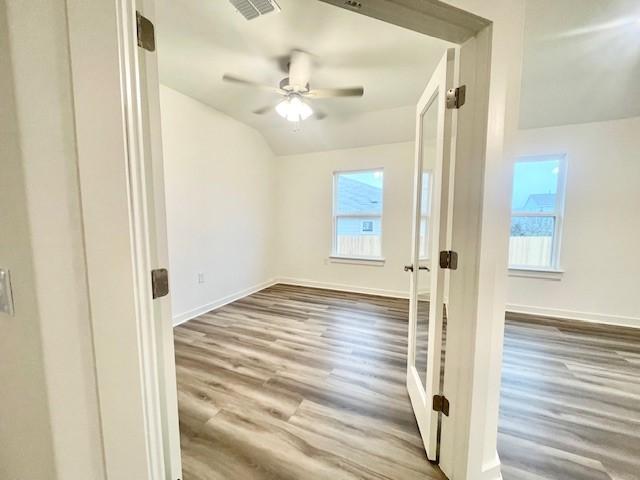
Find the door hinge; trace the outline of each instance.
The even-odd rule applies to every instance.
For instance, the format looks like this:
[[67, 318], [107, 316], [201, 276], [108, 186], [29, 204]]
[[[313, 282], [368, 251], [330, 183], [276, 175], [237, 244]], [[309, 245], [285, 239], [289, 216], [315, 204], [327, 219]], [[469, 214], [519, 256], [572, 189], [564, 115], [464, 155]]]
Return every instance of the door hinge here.
[[169, 284], [168, 273], [167, 269], [162, 268], [160, 269], [155, 269], [151, 271], [152, 293], [153, 300], [154, 299], [166, 296], [169, 292]]
[[450, 405], [448, 399], [443, 395], [433, 395], [433, 411], [440, 412], [444, 414], [445, 416], [449, 416], [449, 409]]
[[155, 51], [155, 37], [154, 26], [152, 22], [137, 11], [136, 12], [137, 34], [137, 40], [138, 46], [144, 49], [152, 52]]
[[439, 263], [441, 268], [446, 269], [456, 270], [458, 265], [458, 256], [457, 252], [453, 251], [441, 251], [440, 254]]
[[459, 86], [461, 87], [449, 89], [446, 94], [446, 109], [457, 109], [464, 105], [466, 100], [466, 86], [464, 85]]

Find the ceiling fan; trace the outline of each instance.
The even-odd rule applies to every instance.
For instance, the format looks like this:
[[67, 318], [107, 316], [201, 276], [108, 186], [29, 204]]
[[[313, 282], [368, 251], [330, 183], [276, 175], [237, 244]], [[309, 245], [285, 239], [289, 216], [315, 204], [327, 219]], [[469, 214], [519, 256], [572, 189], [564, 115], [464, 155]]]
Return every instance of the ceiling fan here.
[[308, 100], [341, 97], [361, 97], [364, 93], [364, 87], [334, 88], [327, 88], [319, 89], [311, 88], [309, 83], [312, 67], [312, 60], [309, 54], [300, 50], [293, 50], [290, 55], [288, 65], [288, 77], [284, 78], [277, 87], [265, 85], [228, 74], [223, 74], [223, 80], [229, 82], [253, 87], [285, 97], [277, 103], [255, 110], [254, 113], [260, 115], [265, 114], [274, 109], [279, 115], [292, 122], [297, 122], [305, 120], [313, 115], [318, 119], [323, 119], [326, 115], [317, 110], [316, 111], [309, 105]]

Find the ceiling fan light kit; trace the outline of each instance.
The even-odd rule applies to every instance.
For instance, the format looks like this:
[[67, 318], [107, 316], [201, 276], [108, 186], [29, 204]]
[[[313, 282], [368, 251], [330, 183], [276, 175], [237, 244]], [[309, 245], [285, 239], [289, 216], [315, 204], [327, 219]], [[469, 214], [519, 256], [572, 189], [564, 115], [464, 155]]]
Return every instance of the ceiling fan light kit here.
[[[290, 55], [290, 60], [288, 66], [289, 76], [281, 81], [278, 87], [265, 85], [228, 74], [223, 75], [223, 80], [229, 82], [252, 87], [271, 92], [286, 97], [275, 106], [275, 111], [282, 117], [291, 122], [299, 122], [307, 119], [313, 115], [318, 119], [325, 118], [325, 113], [314, 111], [305, 99], [319, 99], [343, 97], [362, 97], [364, 93], [364, 87], [335, 88], [325, 89], [313, 89], [309, 87], [309, 83], [313, 63], [310, 54], [299, 50], [293, 50]], [[271, 111], [273, 107], [269, 106], [254, 111], [255, 114], [262, 115]]]
[[313, 109], [301, 99], [300, 95], [295, 94], [291, 94], [277, 105], [275, 109], [278, 114], [290, 122], [297, 122], [308, 119], [313, 113]]

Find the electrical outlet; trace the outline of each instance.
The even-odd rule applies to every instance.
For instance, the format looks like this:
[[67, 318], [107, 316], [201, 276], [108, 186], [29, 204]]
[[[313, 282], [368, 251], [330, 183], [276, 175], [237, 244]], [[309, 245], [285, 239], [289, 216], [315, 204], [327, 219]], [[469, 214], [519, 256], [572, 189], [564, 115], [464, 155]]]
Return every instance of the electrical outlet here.
[[14, 309], [11, 285], [10, 278], [10, 274], [8, 270], [0, 269], [0, 313], [4, 313], [12, 316], [14, 313]]
[[204, 273], [198, 273], [198, 283], [200, 284], [205, 283]]

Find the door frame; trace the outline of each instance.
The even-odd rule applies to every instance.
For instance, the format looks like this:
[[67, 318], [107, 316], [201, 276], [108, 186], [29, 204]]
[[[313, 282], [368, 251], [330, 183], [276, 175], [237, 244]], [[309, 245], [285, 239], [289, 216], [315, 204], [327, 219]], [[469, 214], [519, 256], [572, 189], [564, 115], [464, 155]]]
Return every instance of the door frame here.
[[177, 408], [177, 395], [170, 296], [153, 300], [151, 293], [150, 275], [152, 268], [168, 268], [168, 258], [157, 64], [155, 53], [138, 49], [135, 10], [154, 21], [154, 0], [117, 0], [95, 3], [82, 0], [66, 0], [79, 177], [95, 365], [104, 464], [107, 479], [178, 480], [182, 478]]
[[[128, 149], [127, 107], [122, 79], [121, 8], [128, 0], [95, 3], [81, 0], [66, 0], [71, 60], [72, 85], [88, 283], [104, 460], [108, 479], [175, 480], [180, 478], [176, 404], [161, 398], [172, 388], [160, 379], [172, 376], [171, 325], [166, 323], [170, 299], [159, 299], [161, 326], [153, 331], [149, 323], [150, 314], [140, 307], [139, 299], [149, 294], [143, 270], [155, 265], [153, 256], [136, 219], [150, 198], [141, 193], [132, 196], [130, 168], [144, 170], [144, 159], [139, 150]], [[513, 144], [518, 116], [524, 10], [523, 0], [420, 0], [362, 0], [357, 12], [459, 44], [462, 58], [457, 70], [461, 83], [467, 84], [467, 104], [457, 115], [463, 134], [454, 139], [456, 192], [451, 199], [457, 214], [452, 217], [451, 246], [465, 255], [460, 255], [460, 268], [451, 277], [450, 316], [465, 320], [448, 325], [447, 367], [459, 381], [445, 386], [445, 391], [455, 391], [455, 417], [445, 418], [451, 447], [441, 452], [441, 466], [451, 479], [500, 479], [500, 463], [496, 452], [502, 340], [506, 293], [508, 233]], [[146, 64], [150, 143], [154, 167], [162, 169], [157, 68]], [[166, 229], [156, 223], [154, 235], [160, 250], [166, 249]], [[154, 21], [154, 0], [139, 0], [145, 16]], [[151, 199], [161, 213], [162, 185], [157, 183]], [[320, 0], [346, 9], [343, 0]], [[130, 118], [140, 125], [143, 121], [140, 110]], [[166, 254], [155, 258], [166, 266]]]

